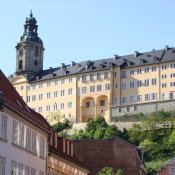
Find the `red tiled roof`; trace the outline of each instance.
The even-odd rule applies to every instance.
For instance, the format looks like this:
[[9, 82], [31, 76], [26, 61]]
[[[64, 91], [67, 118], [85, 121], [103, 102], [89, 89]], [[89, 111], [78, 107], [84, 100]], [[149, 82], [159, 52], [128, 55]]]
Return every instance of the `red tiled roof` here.
[[41, 114], [38, 113], [33, 110], [29, 107], [27, 105], [24, 101], [20, 96], [16, 90], [9, 81], [0, 69], [0, 100], [6, 105], [22, 115], [25, 119], [31, 122], [41, 128], [47, 131], [48, 132], [52, 131], [52, 129], [51, 127]]
[[160, 168], [162, 169], [156, 174], [159, 175], [168, 175], [168, 167], [166, 166], [164, 167]]

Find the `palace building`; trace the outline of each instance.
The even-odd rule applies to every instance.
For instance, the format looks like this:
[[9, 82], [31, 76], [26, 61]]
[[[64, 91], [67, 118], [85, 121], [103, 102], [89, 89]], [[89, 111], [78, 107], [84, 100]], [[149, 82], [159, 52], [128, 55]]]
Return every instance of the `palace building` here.
[[[29, 18], [26, 18], [23, 35], [20, 38], [16, 47], [16, 70], [14, 74], [9, 77], [10, 81], [22, 97], [30, 107], [41, 114], [46, 117], [50, 112], [59, 110], [64, 117], [74, 119], [74, 122], [87, 122], [89, 119], [94, 118], [99, 115], [104, 116], [107, 121], [111, 121], [111, 115], [115, 110], [115, 115], [119, 115], [132, 112], [138, 112], [138, 105], [142, 106], [156, 103], [173, 101], [175, 96], [175, 48], [170, 48], [167, 46], [161, 50], [153, 50], [149, 52], [141, 53], [135, 51], [134, 54], [123, 56], [114, 55], [113, 58], [104, 59], [93, 61], [89, 60], [77, 63], [72, 61], [69, 65], [61, 63], [59, 67], [43, 70], [43, 64], [44, 48], [42, 40], [38, 36], [37, 28], [38, 30], [37, 22], [32, 13], [31, 13]], [[143, 106], [143, 112], [145, 109]]]

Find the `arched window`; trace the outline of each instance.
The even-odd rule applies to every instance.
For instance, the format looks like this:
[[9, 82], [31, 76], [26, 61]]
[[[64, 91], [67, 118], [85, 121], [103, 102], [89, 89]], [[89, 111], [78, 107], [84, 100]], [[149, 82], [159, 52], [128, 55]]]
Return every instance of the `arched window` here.
[[38, 61], [36, 59], [34, 62], [35, 67], [36, 66], [38, 65]]
[[22, 67], [22, 60], [20, 60], [18, 66], [18, 67], [21, 71]]
[[55, 102], [54, 106], [54, 110], [55, 112], [58, 108], [58, 106]]
[[39, 49], [37, 45], [35, 48], [35, 56], [38, 57], [39, 53]]

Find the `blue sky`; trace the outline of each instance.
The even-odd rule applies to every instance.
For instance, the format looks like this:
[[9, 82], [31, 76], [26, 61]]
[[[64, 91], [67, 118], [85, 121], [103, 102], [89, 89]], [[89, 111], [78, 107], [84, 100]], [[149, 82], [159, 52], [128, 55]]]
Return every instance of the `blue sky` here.
[[41, 39], [43, 40], [45, 49], [44, 62], [44, 69], [51, 67], [58, 67], [62, 63], [68, 64], [72, 61], [77, 62], [87, 60], [93, 60], [113, 57], [113, 54], [122, 55], [132, 54], [135, 50], [141, 52], [164, 48], [164, 45], [175, 46], [175, 0], [4, 0], [1, 1], [0, 20], [1, 24], [0, 31], [1, 36], [0, 43], [0, 59], [1, 61], [0, 68], [7, 76], [15, 71], [16, 61], [16, 52], [15, 47], [18, 39], [23, 33], [23, 25], [26, 17], [29, 16], [30, 6], [32, 4], [33, 13], [38, 22], [39, 28], [38, 32]]

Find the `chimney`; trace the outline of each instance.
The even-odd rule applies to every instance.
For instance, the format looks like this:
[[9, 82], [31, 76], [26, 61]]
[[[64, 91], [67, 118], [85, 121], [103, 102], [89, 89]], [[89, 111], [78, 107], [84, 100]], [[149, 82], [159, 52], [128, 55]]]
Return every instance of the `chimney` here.
[[117, 55], [115, 53], [113, 59], [116, 60], [120, 57]]
[[169, 48], [169, 46], [165, 45], [164, 49], [166, 52]]
[[136, 57], [140, 54], [139, 53], [138, 51], [134, 51], [134, 57]]
[[71, 66], [74, 66], [76, 63], [73, 61], [71, 61]]
[[63, 63], [61, 63], [61, 68], [62, 70], [65, 66], [65, 64]]

